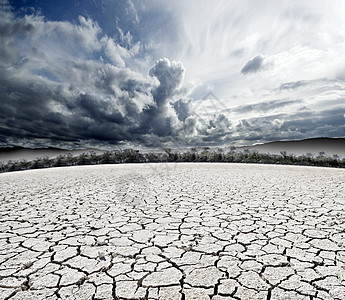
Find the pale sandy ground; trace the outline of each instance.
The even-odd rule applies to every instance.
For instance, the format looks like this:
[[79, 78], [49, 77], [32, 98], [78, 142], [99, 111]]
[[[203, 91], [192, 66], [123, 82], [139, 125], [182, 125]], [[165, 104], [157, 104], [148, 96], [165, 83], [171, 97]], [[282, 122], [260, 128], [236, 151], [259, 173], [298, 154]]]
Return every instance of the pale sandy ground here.
[[311, 299], [345, 299], [345, 170], [308, 167], [229, 164], [181, 164], [165, 164], [88, 166], [26, 171], [0, 174], [0, 227], [0, 299], [50, 300], [55, 299]]

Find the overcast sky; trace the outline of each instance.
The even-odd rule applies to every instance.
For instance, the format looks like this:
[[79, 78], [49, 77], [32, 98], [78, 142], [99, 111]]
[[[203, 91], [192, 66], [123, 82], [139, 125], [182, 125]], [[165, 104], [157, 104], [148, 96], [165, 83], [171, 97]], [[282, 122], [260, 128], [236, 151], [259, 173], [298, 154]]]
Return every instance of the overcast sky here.
[[345, 137], [345, 1], [277, 1], [273, 0], [231, 1], [192, 0], [188, 1], [136, 0], [119, 1], [111, 0], [56, 1], [52, 0], [0, 0], [0, 48], [0, 147], [10, 146], [79, 148], [84, 147], [175, 147], [205, 145], [247, 145], [269, 141], [325, 137]]

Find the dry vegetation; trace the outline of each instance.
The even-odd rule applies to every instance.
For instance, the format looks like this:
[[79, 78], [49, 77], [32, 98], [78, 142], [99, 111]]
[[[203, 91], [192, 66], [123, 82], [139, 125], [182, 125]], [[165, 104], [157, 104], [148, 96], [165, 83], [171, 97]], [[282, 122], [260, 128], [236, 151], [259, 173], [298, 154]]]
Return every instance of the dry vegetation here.
[[210, 150], [207, 146], [201, 152], [193, 148], [185, 152], [178, 152], [170, 149], [166, 149], [158, 153], [141, 153], [137, 150], [130, 149], [109, 151], [102, 154], [97, 154], [92, 151], [75, 156], [71, 154], [60, 155], [54, 158], [44, 157], [29, 161], [25, 160], [13, 161], [9, 161], [5, 163], [0, 163], [0, 172], [6, 172], [45, 168], [82, 165], [114, 164], [127, 163], [145, 163], [168, 162], [216, 162], [239, 163], [275, 164], [288, 165], [297, 165], [345, 168], [345, 158], [342, 158], [338, 155], [328, 156], [322, 151], [316, 156], [309, 153], [300, 156], [296, 156], [283, 151], [278, 155], [246, 150], [239, 152], [233, 149], [227, 152], [220, 148], [217, 150]]

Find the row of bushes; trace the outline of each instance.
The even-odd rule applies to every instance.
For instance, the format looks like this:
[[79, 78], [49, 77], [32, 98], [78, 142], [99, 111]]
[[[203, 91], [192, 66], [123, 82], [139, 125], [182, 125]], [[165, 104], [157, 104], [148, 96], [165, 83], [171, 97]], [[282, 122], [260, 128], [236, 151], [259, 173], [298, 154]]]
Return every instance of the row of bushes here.
[[301, 156], [295, 156], [284, 151], [279, 155], [259, 153], [255, 151], [244, 150], [243, 152], [238, 152], [234, 150], [224, 153], [222, 149], [213, 152], [206, 147], [203, 151], [199, 152], [194, 149], [189, 151], [180, 153], [167, 149], [158, 153], [141, 153], [137, 150], [128, 149], [124, 150], [120, 150], [108, 151], [102, 154], [97, 154], [93, 152], [84, 153], [77, 156], [72, 156], [72, 154], [61, 155], [54, 158], [45, 157], [36, 159], [32, 161], [21, 160], [17, 161], [9, 161], [6, 163], [0, 163], [0, 172], [7, 172], [34, 169], [67, 166], [107, 164], [134, 163], [176, 162], [217, 162], [240, 163], [278, 164], [287, 165], [297, 165], [345, 168], [345, 159], [341, 159], [338, 155], [326, 156], [324, 152], [320, 152], [318, 156], [314, 156], [310, 154], [306, 154]]

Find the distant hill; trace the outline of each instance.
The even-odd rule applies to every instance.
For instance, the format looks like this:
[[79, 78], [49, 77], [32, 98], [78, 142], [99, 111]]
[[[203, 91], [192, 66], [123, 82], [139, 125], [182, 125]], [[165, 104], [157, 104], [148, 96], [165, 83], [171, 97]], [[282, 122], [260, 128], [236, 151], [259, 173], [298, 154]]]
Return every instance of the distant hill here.
[[29, 161], [34, 160], [38, 158], [46, 157], [53, 158], [62, 155], [70, 153], [74, 156], [92, 151], [93, 151], [99, 154], [106, 151], [95, 149], [70, 150], [55, 148], [41, 148], [35, 149], [19, 147], [11, 147], [13, 148], [7, 147], [9, 148], [0, 148], [0, 162], [5, 162], [10, 160], [14, 161], [24, 159]]
[[280, 141], [272, 142], [264, 144], [247, 147], [241, 147], [237, 149], [248, 149], [252, 151], [254, 150], [263, 153], [280, 154], [281, 151], [286, 151], [288, 154], [301, 155], [309, 153], [316, 155], [323, 151], [326, 155], [331, 156], [335, 154], [345, 158], [345, 138], [313, 138], [311, 139], [300, 140], [286, 141]]

